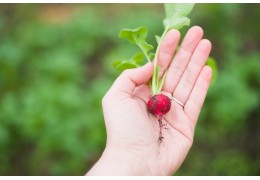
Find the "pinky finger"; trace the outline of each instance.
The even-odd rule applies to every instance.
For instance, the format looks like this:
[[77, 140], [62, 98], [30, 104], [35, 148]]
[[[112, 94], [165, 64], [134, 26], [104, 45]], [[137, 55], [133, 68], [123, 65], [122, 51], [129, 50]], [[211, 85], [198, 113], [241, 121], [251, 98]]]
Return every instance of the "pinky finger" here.
[[184, 111], [187, 116], [192, 122], [192, 124], [196, 124], [198, 118], [205, 99], [207, 93], [211, 78], [212, 74], [212, 69], [208, 66], [204, 66], [204, 67], [200, 73], [200, 74], [197, 80], [189, 97], [189, 98], [186, 103], [184, 109]]

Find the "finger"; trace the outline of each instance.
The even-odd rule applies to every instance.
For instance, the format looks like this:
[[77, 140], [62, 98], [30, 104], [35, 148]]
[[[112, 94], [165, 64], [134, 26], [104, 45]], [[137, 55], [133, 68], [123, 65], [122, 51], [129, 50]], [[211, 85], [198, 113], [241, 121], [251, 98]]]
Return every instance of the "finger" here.
[[113, 96], [118, 97], [121, 95], [125, 96], [128, 95], [130, 96], [136, 87], [146, 83], [151, 78], [153, 71], [153, 65], [152, 63], [148, 63], [142, 67], [138, 68], [125, 70], [115, 81], [114, 83], [108, 92], [108, 94], [115, 95]]
[[210, 82], [212, 74], [212, 69], [208, 66], [204, 66], [196, 82], [196, 83], [186, 104], [185, 103], [184, 111], [187, 116], [194, 124], [195, 125], [197, 121], [199, 115], [206, 96]]
[[173, 58], [174, 53], [179, 41], [180, 37], [180, 32], [177, 30], [173, 29], [169, 31], [164, 38], [161, 45], [158, 56], [158, 60], [157, 65], [161, 67], [160, 68], [159, 76], [161, 76], [163, 75], [165, 71], [168, 67]]
[[197, 45], [201, 39], [203, 35], [203, 29], [198, 26], [193, 26], [187, 33], [181, 45], [174, 58], [169, 67], [167, 75], [165, 81], [164, 86], [162, 90], [165, 91], [172, 93], [180, 79], [186, 67], [189, 62], [192, 55]]
[[185, 104], [190, 94], [198, 76], [205, 64], [209, 54], [211, 50], [211, 44], [209, 40], [204, 39], [200, 41], [195, 50], [188, 65], [185, 70], [175, 90], [174, 91], [173, 96], [177, 99], [182, 103]]

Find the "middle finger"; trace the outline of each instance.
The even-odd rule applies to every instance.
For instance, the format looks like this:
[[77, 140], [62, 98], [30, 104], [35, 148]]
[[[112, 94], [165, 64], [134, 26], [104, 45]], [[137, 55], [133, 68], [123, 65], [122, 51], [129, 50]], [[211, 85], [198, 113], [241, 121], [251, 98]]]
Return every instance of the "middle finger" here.
[[168, 71], [163, 88], [162, 90], [168, 92], [172, 93], [181, 78], [181, 77], [184, 72], [197, 45], [201, 39], [203, 35], [203, 29], [198, 26], [193, 26], [187, 33], [177, 53], [169, 67]]

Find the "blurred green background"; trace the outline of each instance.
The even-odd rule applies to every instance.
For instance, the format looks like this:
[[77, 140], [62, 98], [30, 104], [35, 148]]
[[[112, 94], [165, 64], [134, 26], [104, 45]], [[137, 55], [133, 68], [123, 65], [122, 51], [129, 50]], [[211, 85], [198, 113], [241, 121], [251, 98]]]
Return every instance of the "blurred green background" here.
[[[105, 145], [106, 135], [101, 106], [101, 99], [119, 73], [114, 70], [111, 65], [112, 61], [129, 58], [137, 49], [123, 40], [119, 40], [117, 36], [121, 28], [135, 28], [141, 25], [146, 25], [150, 29], [148, 41], [155, 45], [156, 43], [153, 35], [162, 33], [163, 29], [162, 20], [164, 16], [163, 4], [0, 4], [0, 175], [83, 175], [99, 158]], [[260, 51], [260, 23], [260, 4], [196, 4], [191, 14], [191, 25], [199, 25], [203, 27], [205, 32], [205, 38], [212, 40], [213, 50], [211, 54], [217, 61], [219, 69], [215, 83], [210, 89], [196, 129], [194, 144], [184, 163], [175, 175], [260, 175]], [[181, 31], [183, 36], [189, 28], [185, 28]]]

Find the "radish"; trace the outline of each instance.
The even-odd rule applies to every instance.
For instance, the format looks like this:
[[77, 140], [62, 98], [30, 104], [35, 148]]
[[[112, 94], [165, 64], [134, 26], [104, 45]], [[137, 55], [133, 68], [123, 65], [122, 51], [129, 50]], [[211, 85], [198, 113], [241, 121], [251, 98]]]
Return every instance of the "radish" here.
[[153, 48], [153, 46], [147, 43], [146, 39], [148, 32], [148, 27], [142, 26], [136, 29], [124, 29], [120, 31], [119, 37], [124, 39], [131, 43], [136, 44], [140, 48], [142, 52], [136, 53], [130, 60], [118, 61], [114, 61], [113, 66], [118, 70], [122, 71], [126, 69], [138, 67], [142, 65], [144, 58], [151, 62], [153, 59], [154, 69], [153, 76], [151, 81], [149, 81], [149, 85], [151, 90], [151, 94], [152, 96], [147, 103], [147, 108], [150, 113], [156, 116], [158, 116], [158, 120], [160, 129], [159, 136], [159, 143], [161, 143], [163, 139], [162, 132], [163, 125], [162, 120], [163, 115], [169, 112], [171, 105], [171, 99], [165, 95], [161, 94], [161, 89], [162, 89], [167, 72], [167, 69], [164, 73], [162, 77], [159, 77], [159, 72], [160, 68], [157, 64], [158, 56], [162, 40], [170, 29], [180, 29], [185, 26], [189, 25], [190, 21], [186, 16], [190, 13], [193, 8], [194, 4], [190, 4], [186, 3], [185, 4], [177, 3], [179, 4], [174, 3], [170, 4], [165, 4], [166, 17], [163, 22], [165, 28], [163, 33], [162, 33], [161, 37], [156, 35], [155, 37], [158, 44], [155, 54], [150, 52]]
[[170, 110], [171, 106], [171, 101], [169, 97], [165, 95], [161, 94], [157, 95], [154, 95], [152, 98], [151, 97], [147, 103], [147, 105], [149, 112], [155, 115], [161, 116], [165, 114]]
[[147, 105], [149, 112], [153, 114], [158, 116], [159, 118], [158, 120], [160, 129], [159, 136], [159, 143], [162, 143], [163, 138], [162, 133], [163, 124], [162, 123], [162, 116], [168, 112], [170, 110], [171, 106], [171, 100], [168, 96], [161, 94], [157, 95], [154, 95], [152, 98], [151, 97], [147, 103]]

